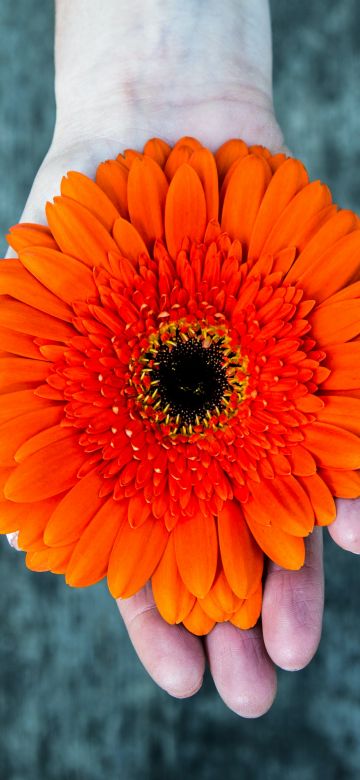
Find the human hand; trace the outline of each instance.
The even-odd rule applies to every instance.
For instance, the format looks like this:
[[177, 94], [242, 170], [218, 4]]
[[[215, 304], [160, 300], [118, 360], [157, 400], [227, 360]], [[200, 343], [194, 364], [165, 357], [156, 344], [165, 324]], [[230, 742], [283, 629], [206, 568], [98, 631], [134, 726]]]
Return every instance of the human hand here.
[[[141, 147], [145, 140], [153, 134], [162, 135], [171, 141], [183, 134], [193, 134], [214, 150], [229, 137], [242, 137], [249, 143], [262, 143], [277, 151], [283, 141], [272, 110], [270, 79], [268, 75], [269, 45], [265, 3], [253, 3], [251, 12], [242, 19], [241, 33], [252, 31], [251, 45], [245, 46], [241, 56], [232, 54], [233, 68], [227, 62], [214, 87], [206, 72], [203, 52], [192, 49], [186, 72], [179, 81], [179, 51], [173, 62], [164, 51], [160, 57], [161, 68], [154, 60], [154, 73], [147, 76], [129, 73], [133, 67], [131, 58], [126, 62], [127, 79], [121, 83], [121, 74], [112, 68], [107, 76], [96, 60], [92, 62], [91, 90], [83, 74], [78, 82], [75, 68], [62, 79], [60, 54], [58, 85], [58, 116], [53, 144], [36, 180], [23, 217], [23, 221], [43, 221], [42, 209], [45, 200], [57, 192], [61, 175], [71, 168], [93, 175], [97, 161], [116, 155], [125, 146]], [[243, 632], [229, 624], [218, 624], [204, 641], [191, 636], [182, 626], [170, 626], [164, 622], [156, 610], [149, 585], [132, 598], [118, 603], [135, 648], [146, 668], [160, 686], [177, 696], [189, 696], [200, 687], [204, 670], [206, 653], [215, 683], [226, 704], [241, 715], [249, 717], [262, 714], [270, 705], [275, 695], [276, 679], [274, 664], [290, 669], [301, 668], [309, 661], [316, 649], [320, 637], [323, 595], [323, 578], [321, 564], [321, 530], [317, 530], [308, 540], [306, 565], [298, 572], [287, 572], [270, 563], [264, 591], [262, 626]], [[340, 545], [356, 550], [355, 515], [358, 502], [339, 501], [338, 519], [330, 530]], [[217, 40], [215, 60], [220, 63], [230, 52], [225, 48], [226, 30], [219, 33], [218, 22], [209, 3], [206, 19], [199, 20], [205, 27], [205, 39], [214, 49], [215, 24]], [[167, 94], [160, 79], [165, 69], [171, 88]], [[59, 22], [64, 21], [69, 10], [63, 2]], [[179, 15], [184, 36], [188, 17]], [[144, 30], [134, 33], [132, 49], [136, 49], [136, 35], [144, 35]], [[161, 31], [167, 39], [171, 33], [170, 29]], [[121, 84], [120, 92], [116, 91], [115, 83]], [[126, 107], [126, 117], [118, 111]], [[157, 96], [162, 87], [161, 101]]]

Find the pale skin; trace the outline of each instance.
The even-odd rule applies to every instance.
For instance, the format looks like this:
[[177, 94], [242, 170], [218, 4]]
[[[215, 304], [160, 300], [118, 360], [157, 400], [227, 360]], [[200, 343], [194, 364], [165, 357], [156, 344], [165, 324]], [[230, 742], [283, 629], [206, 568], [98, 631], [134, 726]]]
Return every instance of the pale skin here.
[[[249, 143], [261, 143], [275, 152], [283, 149], [283, 137], [274, 113], [272, 94], [272, 66], [270, 22], [267, 0], [206, 0], [172, 0], [105, 0], [102, 4], [85, 0], [58, 0], [55, 44], [57, 116], [53, 140], [48, 153], [36, 177], [21, 220], [44, 222], [44, 202], [58, 193], [61, 176], [71, 168], [93, 176], [98, 163], [129, 147], [141, 149], [146, 140], [156, 134], [172, 144], [182, 135], [194, 135], [213, 151], [228, 138], [240, 137]], [[219, 694], [229, 709], [246, 718], [259, 717], [269, 709], [276, 695], [276, 667], [295, 671], [307, 665], [316, 651], [321, 635], [323, 596], [322, 532], [318, 527], [306, 541], [306, 563], [300, 571], [288, 572], [269, 562], [265, 584], [261, 624], [245, 632], [229, 624], [218, 624], [204, 640], [193, 636], [182, 626], [170, 626], [159, 616], [148, 584], [132, 598], [116, 602], [140, 661], [157, 684], [178, 699], [194, 695], [201, 687], [207, 661]], [[360, 500], [337, 500], [337, 519], [328, 530], [336, 543], [345, 549], [360, 554], [359, 512]]]

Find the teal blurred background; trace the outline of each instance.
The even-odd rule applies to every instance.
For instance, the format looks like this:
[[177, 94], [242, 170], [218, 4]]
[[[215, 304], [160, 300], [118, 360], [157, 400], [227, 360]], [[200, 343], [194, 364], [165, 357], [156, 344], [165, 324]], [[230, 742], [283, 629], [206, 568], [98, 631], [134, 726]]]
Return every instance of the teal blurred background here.
[[[359, 566], [357, 558], [337, 548], [325, 534], [327, 594], [324, 631], [320, 649], [310, 667], [299, 673], [279, 673], [279, 695], [271, 711], [258, 721], [241, 720], [222, 705], [208, 677], [201, 692], [191, 700], [175, 701], [157, 688], [138, 663], [104, 583], [85, 590], [70, 590], [59, 576], [31, 573], [24, 568], [23, 557], [9, 548], [5, 539], [0, 539], [0, 780], [182, 780], [189, 777], [199, 780], [217, 780], [224, 774], [228, 780], [357, 780], [360, 776], [360, 703]], [[355, 0], [341, 2], [273, 0], [273, 14], [275, 103], [287, 144], [306, 164], [312, 177], [328, 182], [338, 203], [360, 212], [360, 4]], [[53, 5], [35, 0], [0, 0], [0, 234], [18, 220], [35, 174], [51, 140], [54, 118], [53, 75]], [[5, 252], [5, 240], [1, 238], [1, 252]]]

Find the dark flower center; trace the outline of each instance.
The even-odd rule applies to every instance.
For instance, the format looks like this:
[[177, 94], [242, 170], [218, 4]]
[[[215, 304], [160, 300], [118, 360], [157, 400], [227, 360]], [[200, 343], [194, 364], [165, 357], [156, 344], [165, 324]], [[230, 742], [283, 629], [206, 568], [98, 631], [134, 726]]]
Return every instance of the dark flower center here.
[[169, 405], [169, 413], [175, 417], [179, 415], [182, 424], [195, 425], [199, 419], [205, 416], [207, 411], [211, 412], [222, 405], [222, 399], [225, 391], [229, 386], [226, 374], [226, 368], [224, 364], [223, 338], [216, 342], [191, 338], [185, 342], [178, 332], [172, 345], [163, 344], [159, 347], [157, 356], [158, 366], [156, 372], [158, 382], [158, 394], [163, 405]]
[[242, 356], [238, 347], [234, 346], [227, 329], [223, 324], [212, 325], [207, 322], [190, 322], [184, 319], [176, 322], [164, 322], [158, 331], [151, 333], [148, 344], [139, 357], [134, 356], [129, 366], [129, 398], [134, 397], [136, 408], [142, 417], [162, 427], [162, 433], [174, 437], [178, 434], [188, 437], [206, 435], [206, 431], [223, 427], [244, 399], [248, 384], [247, 366], [249, 360]]

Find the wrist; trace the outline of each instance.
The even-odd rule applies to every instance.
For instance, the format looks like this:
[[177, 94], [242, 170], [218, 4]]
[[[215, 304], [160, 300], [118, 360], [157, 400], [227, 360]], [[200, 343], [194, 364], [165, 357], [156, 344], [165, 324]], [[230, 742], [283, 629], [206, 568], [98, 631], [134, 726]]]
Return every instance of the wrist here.
[[275, 153], [283, 148], [283, 135], [275, 116], [272, 105], [264, 103], [260, 105], [257, 94], [248, 92], [240, 98], [234, 99], [215, 98], [211, 100], [198, 100], [184, 104], [169, 103], [165, 106], [141, 104], [134, 106], [130, 117], [120, 116], [116, 111], [102, 112], [102, 121], [86, 121], [78, 115], [57, 118], [53, 141], [49, 152], [50, 156], [66, 153], [76, 153], [77, 159], [109, 158], [130, 147], [140, 151], [148, 139], [155, 136], [162, 138], [172, 146], [179, 137], [188, 135], [197, 137], [203, 145], [214, 151], [229, 138], [242, 138], [248, 145], [259, 144], [266, 146]]
[[271, 37], [267, 0], [244, 0], [241, 4], [228, 0], [226, 11], [213, 0], [205, 5], [175, 2], [171, 5], [161, 0], [136, 0], [131, 3], [108, 0], [100, 20], [83, 0], [62, 0], [58, 3], [56, 33], [56, 82], [57, 116], [54, 145], [82, 142], [87, 139], [101, 139], [125, 146], [141, 146], [147, 138], [157, 134], [172, 144], [180, 135], [198, 135], [204, 144], [214, 149], [231, 136], [241, 136], [250, 143], [264, 143], [276, 149], [281, 144], [281, 135], [273, 112], [271, 77]]

